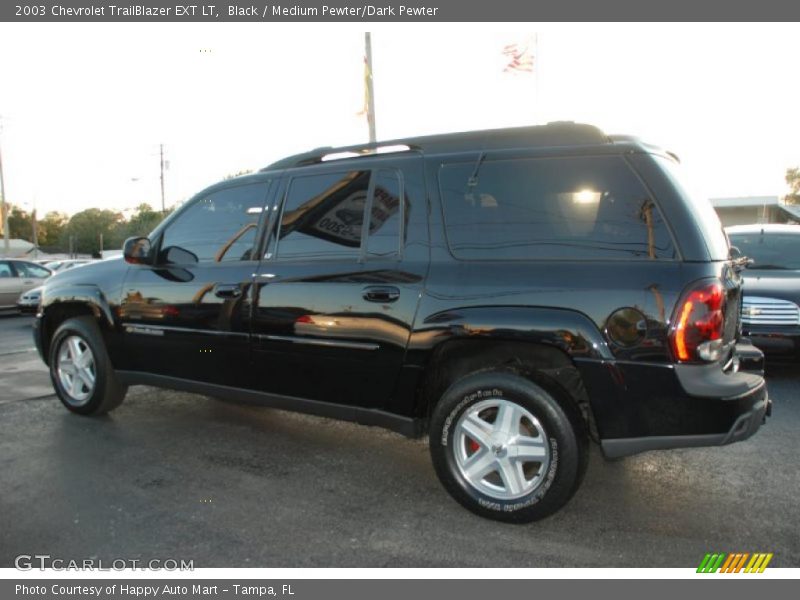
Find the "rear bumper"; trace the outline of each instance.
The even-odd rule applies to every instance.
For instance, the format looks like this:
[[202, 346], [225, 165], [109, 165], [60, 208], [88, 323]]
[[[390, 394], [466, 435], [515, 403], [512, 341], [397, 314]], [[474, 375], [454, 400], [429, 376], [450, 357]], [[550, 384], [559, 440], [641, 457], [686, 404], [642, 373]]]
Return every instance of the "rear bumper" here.
[[765, 384], [751, 409], [739, 415], [727, 432], [722, 433], [679, 436], [655, 436], [635, 438], [622, 438], [602, 440], [601, 445], [604, 455], [610, 458], [624, 457], [652, 450], [725, 445], [745, 440], [753, 435], [771, 414], [772, 401], [768, 398]]
[[771, 412], [771, 404], [763, 374], [763, 353], [745, 340], [736, 347], [727, 364], [697, 365], [676, 365], [610, 362], [578, 365], [586, 386], [603, 451], [609, 457], [619, 457], [657, 449], [722, 445], [744, 440], [753, 435]]

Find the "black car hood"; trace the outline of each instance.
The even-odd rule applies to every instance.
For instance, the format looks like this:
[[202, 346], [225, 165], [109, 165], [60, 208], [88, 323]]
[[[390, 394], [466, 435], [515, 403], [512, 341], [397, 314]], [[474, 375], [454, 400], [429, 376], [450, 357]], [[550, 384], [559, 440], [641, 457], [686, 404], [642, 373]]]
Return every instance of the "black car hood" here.
[[800, 271], [790, 270], [783, 271], [763, 270], [748, 270], [743, 273], [744, 279], [744, 295], [766, 297], [789, 300], [800, 305]]

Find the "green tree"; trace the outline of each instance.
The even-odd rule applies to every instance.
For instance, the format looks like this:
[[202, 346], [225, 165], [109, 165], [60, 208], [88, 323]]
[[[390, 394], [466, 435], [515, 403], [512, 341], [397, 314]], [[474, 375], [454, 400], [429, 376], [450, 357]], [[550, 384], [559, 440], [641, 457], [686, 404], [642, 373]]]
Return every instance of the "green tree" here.
[[38, 238], [39, 246], [52, 252], [65, 251], [66, 249], [61, 244], [61, 242], [64, 230], [70, 220], [68, 215], [55, 211], [51, 211], [46, 214], [43, 219], [38, 220], [37, 224], [38, 230]]
[[131, 215], [128, 221], [120, 222], [115, 233], [117, 239], [123, 241], [130, 237], [148, 236], [162, 220], [173, 211], [169, 209], [164, 213], [154, 210], [149, 204], [143, 203], [138, 206], [135, 213]]
[[786, 182], [789, 186], [790, 190], [785, 199], [788, 204], [800, 204], [800, 168], [788, 168], [785, 177]]
[[131, 216], [129, 220], [123, 227], [124, 237], [147, 236], [165, 217], [170, 211], [168, 210], [166, 214], [154, 210], [149, 204], [143, 203], [138, 206], [135, 213]]
[[62, 234], [62, 247], [69, 247], [69, 237], [73, 236], [75, 241], [74, 250], [79, 253], [99, 256], [100, 250], [100, 236], [103, 235], [103, 248], [120, 248], [122, 243], [120, 225], [123, 221], [122, 214], [114, 211], [91, 208], [77, 213], [71, 217]]
[[17, 206], [12, 205], [8, 210], [8, 218], [10, 235], [11, 239], [22, 239], [31, 242], [33, 233], [32, 224], [32, 218], [30, 214]]

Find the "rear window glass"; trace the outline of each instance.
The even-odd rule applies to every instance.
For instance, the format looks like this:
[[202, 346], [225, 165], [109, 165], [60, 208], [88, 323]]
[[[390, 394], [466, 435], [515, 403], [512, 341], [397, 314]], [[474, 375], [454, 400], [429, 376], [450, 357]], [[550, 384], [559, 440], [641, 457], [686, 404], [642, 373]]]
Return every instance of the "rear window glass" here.
[[795, 234], [757, 231], [752, 233], [733, 233], [729, 236], [732, 245], [738, 248], [742, 255], [754, 260], [751, 269], [774, 270], [800, 270], [800, 233]]
[[652, 155], [656, 162], [663, 167], [668, 178], [677, 191], [687, 200], [686, 204], [692, 212], [704, 238], [712, 260], [725, 260], [729, 258], [729, 245], [720, 220], [710, 201], [703, 194], [695, 192], [685, 183], [679, 164], [675, 160], [656, 155]]
[[649, 194], [623, 160], [618, 157], [583, 157], [478, 161], [477, 156], [475, 161], [444, 165], [440, 172], [440, 188], [443, 201], [448, 242], [454, 257], [467, 260], [560, 259], [671, 259], [675, 257], [674, 245], [660, 213]]

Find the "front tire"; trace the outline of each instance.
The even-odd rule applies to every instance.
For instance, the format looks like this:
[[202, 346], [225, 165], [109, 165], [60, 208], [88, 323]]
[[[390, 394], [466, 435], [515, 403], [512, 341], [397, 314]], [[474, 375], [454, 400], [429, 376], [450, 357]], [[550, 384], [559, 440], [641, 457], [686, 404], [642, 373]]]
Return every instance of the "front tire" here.
[[444, 394], [432, 413], [430, 432], [430, 450], [437, 475], [449, 493], [466, 508], [479, 515], [501, 521], [519, 523], [535, 521], [553, 513], [567, 503], [579, 486], [588, 464], [588, 435], [577, 407], [563, 403], [541, 386], [515, 373], [502, 371], [484, 371], [468, 375], [454, 383]]
[[107, 353], [98, 325], [92, 317], [85, 316], [68, 319], [57, 328], [50, 345], [49, 362], [51, 379], [57, 395], [66, 408], [72, 412], [83, 415], [102, 415], [116, 408], [123, 400], [127, 391], [127, 387], [119, 383]]

